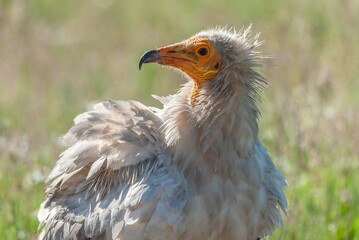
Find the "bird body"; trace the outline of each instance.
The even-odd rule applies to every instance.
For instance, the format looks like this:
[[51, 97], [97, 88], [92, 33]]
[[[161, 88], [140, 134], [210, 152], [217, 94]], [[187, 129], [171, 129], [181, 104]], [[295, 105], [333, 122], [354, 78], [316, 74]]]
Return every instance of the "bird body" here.
[[258, 127], [257, 120], [259, 113], [256, 103], [259, 88], [266, 82], [257, 69], [261, 64], [261, 56], [252, 49], [259, 45], [258, 36], [251, 38], [249, 28], [238, 33], [218, 28], [199, 33], [186, 41], [148, 52], [141, 59], [140, 64], [153, 62], [178, 68], [184, 72], [188, 81], [176, 94], [166, 97], [155, 97], [163, 103], [163, 109], [147, 107], [137, 101], [106, 101], [98, 104], [88, 111], [76, 117], [74, 125], [63, 138], [68, 148], [60, 157], [48, 179], [52, 181], [46, 192], [46, 199], [42, 204], [38, 215], [39, 221], [45, 225], [39, 239], [123, 239], [127, 240], [158, 239], [255, 239], [269, 235], [274, 229], [282, 224], [280, 209], [286, 212], [287, 204], [282, 188], [287, 184], [284, 177], [278, 172], [258, 137]]

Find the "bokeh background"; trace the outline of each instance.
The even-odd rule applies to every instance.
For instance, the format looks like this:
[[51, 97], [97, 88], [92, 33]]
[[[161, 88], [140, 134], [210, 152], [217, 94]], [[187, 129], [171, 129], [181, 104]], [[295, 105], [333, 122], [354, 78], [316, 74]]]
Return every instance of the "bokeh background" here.
[[263, 94], [262, 110], [263, 115], [260, 121], [260, 134], [275, 163], [287, 178], [290, 186], [285, 190], [288, 198], [289, 210], [283, 228], [276, 230], [270, 239], [359, 239], [359, 26], [359, 1], [355, 0], [249, 1], [229, 0], [204, 2], [188, 0], [175, 1], [121, 0], [0, 0], [0, 239], [34, 239], [38, 225], [36, 214], [42, 200], [46, 177], [62, 149], [57, 140], [71, 126], [73, 117], [85, 110], [88, 104], [106, 99], [136, 99], [150, 105], [160, 106], [150, 95], [166, 95], [174, 92], [184, 82], [178, 74], [154, 65], [145, 66], [142, 71], [138, 71], [138, 59], [144, 51], [185, 39], [200, 30], [219, 25], [225, 25], [239, 29], [252, 23], [255, 32], [261, 32], [261, 37], [266, 43], [260, 50], [274, 57], [267, 61], [266, 76], [271, 85]]

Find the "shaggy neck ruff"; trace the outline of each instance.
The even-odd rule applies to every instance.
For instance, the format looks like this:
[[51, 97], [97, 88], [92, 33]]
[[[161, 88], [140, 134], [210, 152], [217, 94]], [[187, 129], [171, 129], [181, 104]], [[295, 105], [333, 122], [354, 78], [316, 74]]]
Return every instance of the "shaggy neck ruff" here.
[[215, 174], [220, 175], [224, 178], [232, 178], [244, 162], [251, 161], [258, 135], [258, 128], [257, 119], [260, 113], [256, 104], [260, 99], [258, 92], [266, 85], [266, 81], [258, 69], [262, 67], [264, 56], [254, 50], [262, 44], [258, 39], [259, 35], [252, 37], [250, 33], [250, 27], [239, 33], [220, 30], [212, 30], [200, 32], [196, 36], [208, 38], [212, 42], [216, 49], [220, 49], [219, 55], [221, 59], [221, 68], [216, 76], [211, 79], [201, 82], [200, 86], [195, 86], [194, 81], [187, 76], [187, 83], [165, 105], [162, 113], [163, 125], [163, 132], [168, 146], [173, 157], [173, 161], [184, 174], [189, 177], [198, 176], [202, 178]]
[[[236, 160], [241, 159], [250, 159], [257, 139], [258, 131], [257, 117], [260, 113], [256, 103], [258, 99], [258, 83], [263, 82], [263, 78], [252, 69], [244, 71], [235, 67], [232, 70], [228, 69], [225, 74], [219, 74], [213, 79], [202, 84], [197, 93], [194, 106], [191, 97], [194, 85], [192, 81], [188, 81], [165, 107], [164, 112], [164, 131], [167, 144], [173, 151], [174, 157], [174, 161], [185, 174], [189, 176], [199, 176], [203, 177], [202, 174], [217, 174], [229, 177], [236, 168]], [[202, 168], [196, 168], [197, 165]]]

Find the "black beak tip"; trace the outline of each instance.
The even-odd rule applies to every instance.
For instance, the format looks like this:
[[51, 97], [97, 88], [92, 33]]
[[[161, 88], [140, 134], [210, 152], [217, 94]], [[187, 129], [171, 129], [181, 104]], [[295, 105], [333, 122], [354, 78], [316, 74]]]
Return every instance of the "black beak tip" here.
[[157, 62], [160, 58], [160, 55], [158, 51], [156, 50], [150, 50], [152, 51], [145, 52], [141, 57], [139, 63], [139, 70], [141, 70], [142, 65], [145, 63]]

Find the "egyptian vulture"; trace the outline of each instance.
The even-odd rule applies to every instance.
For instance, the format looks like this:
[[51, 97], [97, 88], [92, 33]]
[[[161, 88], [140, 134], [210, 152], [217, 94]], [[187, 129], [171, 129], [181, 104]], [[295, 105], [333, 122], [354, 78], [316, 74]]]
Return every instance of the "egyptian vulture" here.
[[64, 137], [64, 141], [68, 148], [60, 156], [48, 179], [50, 183], [46, 191], [46, 198], [40, 207], [38, 215], [41, 227], [40, 239], [98, 239], [145, 240], [233, 239], [254, 240], [268, 235], [282, 223], [281, 211], [286, 212], [287, 202], [282, 188], [286, 185], [286, 180], [275, 167], [258, 137], [258, 118], [260, 112], [257, 106], [260, 91], [267, 83], [261, 72], [264, 57], [255, 49], [261, 44], [257, 35], [253, 36], [250, 27], [238, 32], [230, 29], [218, 28], [202, 31], [184, 41], [147, 52], [141, 57], [139, 65], [154, 62], [181, 70], [187, 81], [176, 94], [165, 97], [156, 97], [163, 105], [162, 109], [146, 106], [136, 101], [106, 101], [96, 104], [90, 110], [77, 116], [72, 127]]

